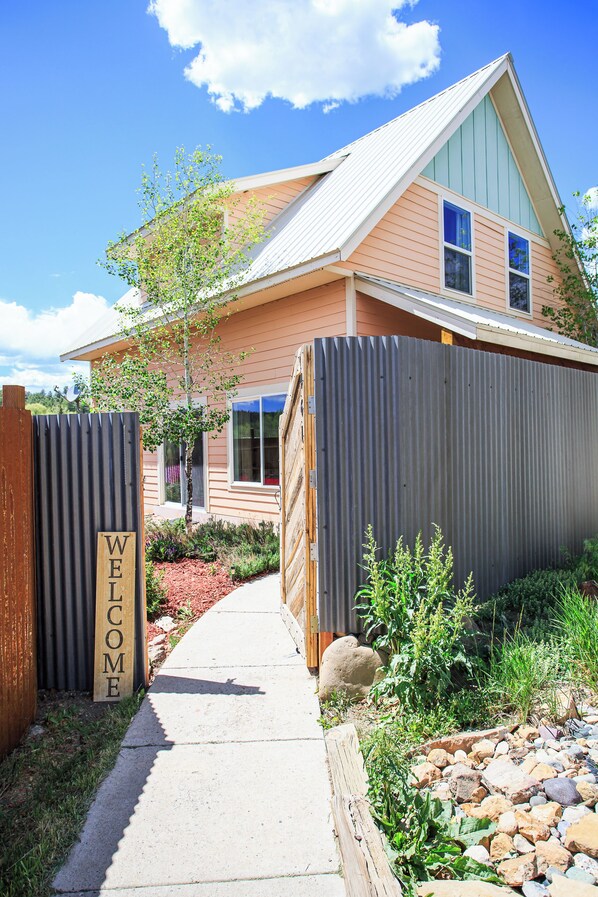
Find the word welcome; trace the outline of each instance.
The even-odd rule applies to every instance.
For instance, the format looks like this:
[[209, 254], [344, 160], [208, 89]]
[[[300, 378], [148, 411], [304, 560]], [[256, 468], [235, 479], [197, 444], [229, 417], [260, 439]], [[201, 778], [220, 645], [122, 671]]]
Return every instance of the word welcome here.
[[117, 701], [133, 692], [135, 589], [136, 534], [132, 532], [99, 532], [98, 536], [97, 555], [95, 647], [94, 674], [94, 701]]

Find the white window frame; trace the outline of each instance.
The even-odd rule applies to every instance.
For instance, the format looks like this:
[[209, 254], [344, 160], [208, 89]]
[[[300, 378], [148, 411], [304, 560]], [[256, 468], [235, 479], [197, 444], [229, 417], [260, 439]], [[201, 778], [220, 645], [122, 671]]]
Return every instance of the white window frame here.
[[[186, 506], [183, 502], [179, 503], [165, 500], [164, 442], [157, 447], [158, 465], [158, 492], [159, 506], [165, 508], [183, 510]], [[206, 512], [208, 504], [208, 475], [207, 452], [207, 435], [204, 431], [202, 435], [203, 449], [203, 479], [204, 503], [202, 507], [193, 505], [193, 513], [202, 513]], [[183, 400], [170, 402], [170, 407], [174, 408], [184, 404]], [[205, 397], [201, 397], [195, 402], [200, 405], [205, 406], [207, 402]]]
[[[513, 227], [509, 226], [505, 230], [505, 256], [506, 304], [507, 310], [510, 314], [531, 319], [533, 315], [532, 266], [532, 244], [529, 238]], [[529, 274], [510, 268], [509, 241], [509, 234], [526, 241], [528, 245], [528, 256]], [[528, 279], [528, 289], [529, 309], [526, 311], [512, 307], [510, 303], [510, 278], [509, 276], [511, 272], [524, 278]]]
[[[441, 293], [453, 297], [459, 298], [463, 301], [476, 302], [475, 257], [475, 214], [471, 205], [444, 193], [439, 193], [439, 225], [441, 280]], [[465, 250], [446, 241], [444, 233], [444, 202], [470, 214], [471, 251]], [[464, 292], [446, 286], [445, 277], [445, 247], [469, 256], [471, 268], [470, 277], [471, 293]]]
[[[275, 494], [280, 491], [280, 485], [266, 485], [260, 482], [235, 481], [234, 476], [234, 438], [233, 415], [233, 403], [237, 401], [250, 401], [276, 395], [288, 395], [289, 383], [284, 383], [259, 387], [250, 387], [239, 389], [234, 396], [230, 397], [228, 401], [229, 418], [227, 432], [228, 479], [230, 490], [268, 493]], [[263, 481], [263, 429], [260, 434], [261, 474]]]

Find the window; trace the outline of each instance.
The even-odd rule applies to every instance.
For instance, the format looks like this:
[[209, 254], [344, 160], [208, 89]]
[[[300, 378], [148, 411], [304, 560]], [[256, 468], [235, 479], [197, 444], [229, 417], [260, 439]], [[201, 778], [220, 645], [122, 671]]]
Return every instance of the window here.
[[274, 486], [279, 485], [279, 419], [284, 407], [286, 397], [283, 393], [276, 395], [266, 395], [250, 399], [237, 399], [232, 402], [232, 434], [233, 480], [237, 483], [246, 483]]
[[[186, 479], [184, 461], [185, 445], [166, 441], [164, 445], [163, 484], [165, 502], [185, 505], [187, 500]], [[203, 434], [195, 442], [192, 455], [192, 474], [193, 492], [192, 501], [193, 507], [205, 508], [204, 481], [203, 445]]]
[[444, 266], [444, 284], [445, 288], [465, 293], [472, 295], [472, 252], [471, 229], [471, 213], [447, 201], [443, 201]]
[[508, 299], [510, 309], [530, 313], [531, 309], [530, 280], [530, 266], [529, 241], [509, 231], [508, 236], [508, 273], [509, 281], [508, 285], [509, 291]]

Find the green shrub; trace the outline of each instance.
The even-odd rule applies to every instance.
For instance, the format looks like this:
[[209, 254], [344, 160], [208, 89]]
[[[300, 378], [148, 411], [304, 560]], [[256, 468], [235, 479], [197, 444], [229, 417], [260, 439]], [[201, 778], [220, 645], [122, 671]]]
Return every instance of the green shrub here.
[[426, 554], [420, 533], [412, 550], [399, 539], [393, 555], [384, 561], [377, 558], [379, 550], [370, 525], [366, 532], [364, 567], [368, 575], [366, 584], [357, 592], [357, 608], [364, 621], [366, 637], [373, 640], [374, 646], [390, 655], [383, 678], [374, 688], [375, 695], [399, 697], [403, 704], [414, 707], [430, 705], [453, 690], [460, 675], [471, 672], [471, 659], [464, 646], [468, 625], [474, 615], [474, 594], [471, 574], [460, 591], [453, 588], [453, 560], [451, 548], [445, 549], [441, 530], [437, 526]]
[[554, 700], [554, 693], [562, 673], [559, 646], [556, 641], [549, 642], [535, 641], [519, 630], [513, 637], [504, 636], [504, 642], [492, 646], [488, 668], [486, 672], [482, 674], [480, 684], [491, 712], [498, 713], [516, 713], [523, 723], [529, 718], [533, 709], [541, 703], [551, 705]]
[[571, 673], [578, 681], [594, 690], [598, 685], [598, 605], [595, 599], [586, 597], [576, 587], [561, 590], [555, 616], [556, 625], [562, 639], [563, 649]]
[[163, 583], [164, 574], [156, 569], [151, 561], [146, 560], [145, 571], [146, 569], [146, 600], [147, 616], [150, 618], [158, 614], [166, 601], [167, 595], [167, 591]]

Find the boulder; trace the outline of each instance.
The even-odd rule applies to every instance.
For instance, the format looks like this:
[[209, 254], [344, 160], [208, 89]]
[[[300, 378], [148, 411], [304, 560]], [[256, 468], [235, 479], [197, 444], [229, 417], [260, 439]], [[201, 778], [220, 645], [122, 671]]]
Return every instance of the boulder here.
[[565, 848], [574, 853], [582, 853], [594, 858], [598, 858], [598, 815], [594, 813], [589, 813], [578, 821], [570, 825], [565, 834], [564, 839]]
[[545, 874], [548, 868], [552, 867], [564, 873], [568, 869], [572, 862], [572, 856], [570, 852], [560, 845], [556, 839], [536, 843], [537, 866], [539, 874]]
[[483, 783], [491, 793], [497, 793], [502, 794], [508, 798], [515, 804], [527, 802], [532, 796], [538, 792], [540, 786], [538, 781], [525, 773], [508, 758], [499, 758], [490, 763], [483, 773]]
[[322, 701], [329, 700], [335, 692], [357, 700], [367, 695], [383, 664], [380, 654], [369, 647], [360, 644], [355, 636], [346, 636], [333, 641], [325, 651], [322, 657], [319, 680], [319, 696]]
[[498, 865], [497, 871], [501, 878], [510, 886], [519, 887], [524, 884], [524, 882], [532, 880], [537, 877], [537, 871], [536, 856], [535, 852], [530, 852], [504, 861]]

